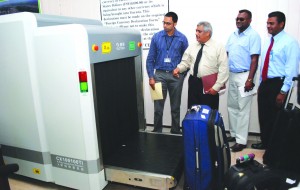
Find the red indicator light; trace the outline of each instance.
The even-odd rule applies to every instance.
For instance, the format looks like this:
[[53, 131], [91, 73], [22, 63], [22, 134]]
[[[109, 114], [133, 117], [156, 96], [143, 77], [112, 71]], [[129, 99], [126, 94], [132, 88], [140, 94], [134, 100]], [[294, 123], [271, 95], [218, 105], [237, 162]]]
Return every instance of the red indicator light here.
[[97, 51], [99, 50], [99, 46], [98, 46], [95, 44], [93, 44], [92, 47], [92, 51], [96, 52]]
[[140, 42], [137, 43], [138, 47], [142, 47], [142, 43]]
[[79, 81], [82, 82], [87, 82], [87, 72], [85, 71], [81, 71], [77, 74], [79, 74]]

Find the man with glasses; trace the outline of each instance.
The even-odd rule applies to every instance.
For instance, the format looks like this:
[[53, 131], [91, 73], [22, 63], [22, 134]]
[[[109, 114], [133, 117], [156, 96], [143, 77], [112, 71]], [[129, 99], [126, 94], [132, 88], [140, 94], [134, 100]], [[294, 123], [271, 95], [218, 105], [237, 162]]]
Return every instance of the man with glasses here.
[[153, 35], [151, 42], [149, 51], [148, 56], [146, 62], [146, 67], [149, 78], [149, 84], [154, 91], [155, 89], [155, 83], [161, 82], [162, 86], [163, 96], [163, 100], [154, 100], [154, 128], [153, 132], [162, 132], [162, 127], [163, 113], [165, 101], [168, 90], [170, 99], [172, 120], [171, 133], [176, 134], [181, 134], [180, 127], [180, 114], [181, 96], [183, 83], [185, 75], [183, 73], [178, 77], [173, 77], [172, 72], [180, 62], [184, 52], [188, 46], [188, 41], [185, 35], [180, 32], [176, 29], [178, 18], [177, 14], [173, 12], [168, 12], [164, 17], [163, 23], [164, 30], [160, 31]]
[[[190, 69], [190, 76], [188, 82], [188, 109], [193, 105], [197, 105], [202, 104], [210, 106], [213, 109], [218, 109], [219, 105], [219, 96], [218, 91], [223, 87], [226, 82], [228, 78], [228, 65], [226, 51], [224, 45], [215, 41], [211, 39], [213, 30], [211, 24], [208, 22], [204, 21], [197, 24], [196, 33], [196, 38], [197, 42], [189, 46], [183, 55], [181, 63], [174, 69], [173, 74], [176, 77], [180, 77], [180, 73], [184, 72], [188, 69]], [[205, 91], [203, 85], [204, 77], [207, 78], [207, 76], [216, 76], [216, 81], [212, 80], [214, 84]]]
[[248, 135], [250, 116], [252, 97], [252, 95], [245, 96], [244, 92], [248, 92], [254, 89], [254, 77], [257, 69], [259, 56], [261, 49], [261, 40], [259, 35], [250, 25], [252, 18], [252, 14], [249, 10], [240, 10], [237, 16], [236, 21], [237, 30], [231, 34], [227, 42], [226, 48], [229, 61], [229, 68], [230, 72], [229, 77], [229, 84], [227, 102], [228, 110], [229, 128], [231, 136], [227, 138], [229, 142], [236, 142], [231, 148], [232, 152], [237, 152], [242, 150], [246, 147]]

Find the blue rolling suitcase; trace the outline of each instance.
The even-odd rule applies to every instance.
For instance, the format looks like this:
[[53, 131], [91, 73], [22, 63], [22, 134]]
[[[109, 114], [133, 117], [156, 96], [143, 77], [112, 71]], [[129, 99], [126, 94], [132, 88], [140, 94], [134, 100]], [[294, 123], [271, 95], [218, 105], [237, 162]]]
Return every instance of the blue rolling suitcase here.
[[195, 105], [189, 109], [182, 123], [183, 128], [184, 150], [184, 171], [185, 179], [184, 188], [194, 190], [209, 190], [224, 189], [224, 175], [230, 167], [231, 158], [222, 118], [218, 110], [214, 110], [205, 105]]

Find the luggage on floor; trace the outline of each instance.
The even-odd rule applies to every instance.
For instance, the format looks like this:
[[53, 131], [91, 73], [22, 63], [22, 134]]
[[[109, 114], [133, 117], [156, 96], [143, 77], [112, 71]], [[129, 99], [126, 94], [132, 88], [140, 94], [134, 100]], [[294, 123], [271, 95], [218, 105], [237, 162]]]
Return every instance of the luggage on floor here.
[[286, 173], [279, 170], [275, 170], [268, 167], [254, 160], [254, 156], [245, 155], [241, 158], [247, 158], [245, 159], [238, 158], [235, 165], [233, 165], [225, 176], [225, 189], [230, 190], [286, 190], [290, 188], [298, 185], [299, 181], [293, 176], [288, 178]]
[[230, 151], [227, 140], [224, 127], [223, 120], [218, 110], [214, 110], [205, 105], [195, 105], [189, 109], [182, 123], [183, 129], [184, 151], [184, 157], [185, 171], [184, 169], [185, 181], [184, 188], [194, 190], [210, 190], [223, 189], [224, 181], [224, 175], [230, 167]]
[[[275, 121], [272, 134], [270, 140], [269, 144], [270, 144], [263, 157], [263, 162], [271, 168], [283, 170], [289, 172], [295, 173], [300, 175], [300, 161], [299, 163], [300, 157], [300, 112], [299, 108], [295, 107], [290, 101], [292, 91], [291, 89], [287, 97], [286, 103], [284, 107], [278, 114]], [[294, 78], [295, 81], [300, 79]]]
[[299, 74], [297, 80], [298, 80], [298, 84], [297, 97], [297, 101], [299, 105], [300, 103], [300, 81], [299, 83], [300, 79], [300, 74]]

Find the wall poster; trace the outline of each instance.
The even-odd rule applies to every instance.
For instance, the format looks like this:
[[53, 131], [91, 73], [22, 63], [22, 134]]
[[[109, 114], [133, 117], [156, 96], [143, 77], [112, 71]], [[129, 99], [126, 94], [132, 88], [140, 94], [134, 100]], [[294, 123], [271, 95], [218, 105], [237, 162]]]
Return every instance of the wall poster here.
[[40, 11], [40, 0], [0, 0], [0, 15], [15, 13], [20, 12], [30, 12], [39, 13]]
[[103, 25], [108, 26], [131, 28], [138, 29], [141, 33], [142, 37], [143, 49], [149, 49], [151, 40], [153, 34], [163, 29], [162, 20], [163, 22], [163, 16], [168, 12], [169, 8], [169, 0], [100, 0], [100, 6], [101, 18]]

